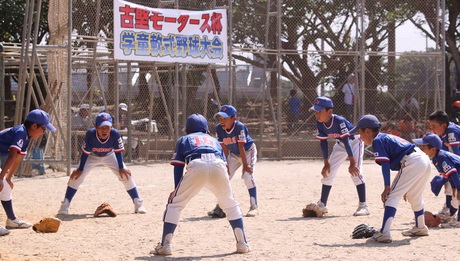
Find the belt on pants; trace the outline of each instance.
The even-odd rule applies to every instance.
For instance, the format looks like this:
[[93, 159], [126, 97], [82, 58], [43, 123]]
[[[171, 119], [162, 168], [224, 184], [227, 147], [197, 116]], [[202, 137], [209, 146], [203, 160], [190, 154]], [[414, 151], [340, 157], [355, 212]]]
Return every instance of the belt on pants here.
[[186, 164], [188, 164], [192, 161], [198, 159], [208, 160], [212, 160], [218, 158], [218, 156], [213, 153], [205, 153], [203, 154], [197, 154], [190, 156], [185, 160]]

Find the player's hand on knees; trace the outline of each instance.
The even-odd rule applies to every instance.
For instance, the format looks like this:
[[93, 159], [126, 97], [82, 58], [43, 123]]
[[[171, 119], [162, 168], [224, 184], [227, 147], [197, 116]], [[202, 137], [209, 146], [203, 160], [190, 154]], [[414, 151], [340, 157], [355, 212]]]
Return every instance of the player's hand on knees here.
[[353, 176], [359, 176], [360, 172], [359, 168], [354, 164], [350, 164], [349, 168], [348, 169], [349, 173]]
[[0, 181], [0, 193], [2, 191], [4, 186], [2, 181], [1, 183]]
[[246, 172], [247, 172], [251, 174], [253, 173], [253, 169], [252, 166], [248, 165], [244, 166], [243, 167], [243, 175], [245, 171]]
[[327, 177], [328, 173], [329, 175], [330, 169], [330, 165], [324, 165], [322, 169], [321, 174], [324, 178]]
[[123, 169], [119, 169], [119, 173], [121, 178], [123, 179], [127, 178], [125, 179], [130, 179], [128, 178], [132, 175], [131, 174], [130, 170], [126, 168], [121, 168]]
[[82, 174], [82, 171], [78, 169], [75, 169], [70, 176], [71, 181], [72, 180], [75, 180], [79, 178]]
[[14, 186], [14, 184], [12, 180], [11, 177], [7, 177], [9, 178], [6, 178], [6, 182], [7, 181], [11, 188], [12, 190]]
[[385, 186], [385, 188], [381, 195], [381, 199], [384, 204], [388, 199], [388, 196], [390, 191], [390, 187]]

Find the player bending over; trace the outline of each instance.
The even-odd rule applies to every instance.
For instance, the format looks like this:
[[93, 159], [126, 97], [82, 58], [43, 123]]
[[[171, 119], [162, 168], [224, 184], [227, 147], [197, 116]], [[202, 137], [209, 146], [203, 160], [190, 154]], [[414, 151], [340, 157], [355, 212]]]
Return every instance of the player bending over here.
[[28, 228], [32, 225], [28, 222], [22, 221], [16, 216], [13, 210], [12, 195], [12, 190], [14, 185], [11, 179], [14, 173], [17, 169], [23, 158], [27, 153], [27, 149], [31, 139], [37, 139], [47, 131], [45, 130], [56, 131], [56, 128], [49, 122], [49, 114], [39, 109], [34, 109], [27, 116], [24, 124], [5, 129], [0, 132], [0, 152], [2, 157], [1, 161], [0, 184], [0, 200], [7, 216], [6, 225], [6, 229], [1, 227], [0, 228], [0, 236], [7, 235], [11, 232], [7, 229]]
[[[338, 172], [340, 165], [348, 158], [350, 162], [348, 169], [352, 180], [357, 190], [359, 201], [358, 207], [353, 215], [356, 216], [370, 215], [368, 206], [366, 202], [366, 190], [365, 181], [362, 172], [362, 165], [364, 149], [363, 143], [360, 139], [359, 135], [354, 135], [347, 132], [354, 126], [343, 117], [333, 114], [333, 103], [328, 97], [317, 97], [314, 102], [314, 105], [309, 109], [315, 111], [315, 116], [317, 120], [317, 125], [318, 133], [316, 137], [320, 142], [324, 162], [324, 166], [321, 173], [323, 177], [321, 181], [322, 182], [321, 199], [317, 202], [318, 207], [324, 214], [328, 212], [326, 207], [328, 198], [332, 187], [333, 182]], [[330, 137], [338, 140], [333, 147], [331, 155], [329, 156], [327, 139]]]
[[130, 171], [126, 167], [123, 161], [123, 157], [122, 153], [124, 150], [123, 141], [117, 129], [112, 128], [112, 117], [107, 113], [101, 113], [96, 117], [95, 128], [90, 129], [86, 132], [84, 145], [82, 147], [82, 152], [79, 167], [72, 172], [69, 179], [65, 197], [57, 214], [69, 215], [69, 206], [79, 187], [83, 182], [85, 178], [93, 168], [101, 164], [111, 169], [113, 172], [123, 184], [128, 193], [132, 199], [134, 204], [134, 212], [144, 214], [146, 210], [143, 204], [143, 200], [139, 196], [135, 183]]
[[[455, 189], [453, 194], [457, 196], [452, 198], [452, 205], [458, 209], [460, 197], [460, 181], [458, 171], [460, 168], [460, 158], [454, 154], [441, 149], [443, 144], [439, 136], [435, 134], [428, 133], [419, 139], [413, 139], [413, 142], [417, 145], [419, 145], [422, 151], [429, 156], [433, 164], [439, 172], [439, 175], [433, 178], [431, 182], [432, 186], [432, 191], [437, 197], [443, 185], [448, 182], [452, 184]], [[448, 222], [441, 224], [441, 227], [446, 228], [460, 228], [459, 215], [457, 219], [451, 218]]]
[[[233, 231], [236, 241], [236, 253], [245, 253], [250, 251], [246, 238], [243, 224], [242, 213], [237, 202], [234, 199], [227, 171], [224, 154], [222, 148], [217, 140], [208, 134], [208, 127], [206, 119], [201, 114], [192, 114], [187, 118], [186, 127], [186, 131], [187, 135], [181, 137], [177, 142], [174, 154], [171, 163], [174, 167], [174, 174], [175, 190], [170, 194], [164, 215], [163, 235], [161, 242], [149, 253], [160, 255], [172, 255], [171, 243], [173, 235], [179, 221], [181, 212], [192, 198], [205, 186], [209, 188], [216, 196], [219, 204], [225, 212]], [[182, 173], [186, 165], [186, 174]]]
[[[229, 174], [231, 180], [240, 166], [242, 166], [242, 177], [248, 190], [250, 198], [250, 208], [246, 215], [248, 217], [253, 217], [258, 215], [258, 208], [256, 184], [254, 176], [254, 169], [257, 158], [257, 149], [255, 144], [249, 134], [247, 127], [241, 122], [237, 120], [237, 111], [232, 105], [223, 105], [218, 113], [215, 114], [219, 122], [216, 128], [217, 137], [222, 147], [228, 162]], [[207, 213], [214, 218], [219, 217], [225, 217], [225, 210], [223, 213], [218, 204], [213, 211]]]
[[[381, 230], [373, 235], [372, 240], [383, 243], [388, 243], [393, 242], [390, 231], [397, 209], [398, 203], [403, 196], [410, 204], [415, 216], [415, 226], [411, 229], [402, 231], [402, 235], [407, 236], [428, 236], [428, 229], [425, 224], [423, 192], [430, 176], [430, 161], [427, 155], [413, 144], [399, 137], [390, 134], [380, 133], [380, 129], [381, 125], [378, 119], [373, 115], [365, 115], [360, 118], [356, 127], [351, 130], [350, 133], [359, 133], [361, 138], [367, 146], [372, 145], [375, 157], [375, 162], [381, 166], [384, 182], [384, 189], [380, 196], [385, 208]], [[390, 187], [390, 170], [399, 171]]]

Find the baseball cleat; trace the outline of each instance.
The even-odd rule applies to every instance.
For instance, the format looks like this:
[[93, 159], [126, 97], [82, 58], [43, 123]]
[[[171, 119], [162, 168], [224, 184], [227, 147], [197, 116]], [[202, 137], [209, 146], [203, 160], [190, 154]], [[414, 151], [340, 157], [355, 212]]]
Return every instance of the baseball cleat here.
[[380, 232], [376, 232], [372, 237], [371, 240], [372, 240], [376, 242], [383, 243], [390, 243], [392, 242], [392, 238], [390, 232], [386, 232], [384, 233]]
[[61, 203], [61, 206], [58, 212], [58, 214], [63, 215], [68, 215], [69, 213], [69, 208], [70, 204], [69, 200], [65, 198]]
[[424, 228], [419, 228], [415, 226], [411, 229], [410, 229], [402, 231], [402, 235], [405, 236], [415, 237], [418, 236], [427, 236], [429, 235], [427, 226], [422, 227]]
[[246, 253], [250, 252], [250, 248], [248, 244], [244, 242], [240, 242], [242, 243], [238, 243], [236, 244], [237, 250], [236, 248], [236, 253]]
[[324, 214], [328, 213], [328, 210], [324, 203], [320, 201], [319, 202], [318, 200], [317, 205], [319, 208], [323, 213]]
[[21, 220], [18, 218], [17, 218], [14, 220], [12, 220], [8, 218], [6, 222], [6, 228], [9, 229], [26, 229], [32, 226], [31, 223], [26, 222]]
[[10, 232], [10, 231], [2, 227], [0, 227], [0, 236], [4, 236], [9, 234]]
[[150, 254], [159, 255], [171, 255], [172, 253], [171, 244], [160, 245], [162, 244], [160, 243], [158, 243], [156, 247], [152, 250], [151, 249]]
[[458, 220], [452, 219], [450, 221], [446, 223], [442, 223], [441, 226], [443, 228], [460, 228], [460, 222], [456, 221]]
[[140, 198], [135, 198], [134, 201], [134, 213], [138, 213], [143, 214], [147, 213], [147, 211], [144, 206], [143, 204], [143, 200], [139, 199]]
[[256, 206], [251, 206], [249, 210], [246, 215], [246, 217], [254, 217], [258, 215], [259, 214], [258, 207]]
[[220, 205], [216, 205], [215, 209], [210, 212], [212, 212], [211, 215], [212, 218], [225, 218], [226, 216], [225, 212], [218, 206]]
[[358, 207], [356, 211], [354, 212], [353, 216], [362, 216], [369, 215], [370, 213], [368, 206], [365, 202], [363, 203], [360, 202]]

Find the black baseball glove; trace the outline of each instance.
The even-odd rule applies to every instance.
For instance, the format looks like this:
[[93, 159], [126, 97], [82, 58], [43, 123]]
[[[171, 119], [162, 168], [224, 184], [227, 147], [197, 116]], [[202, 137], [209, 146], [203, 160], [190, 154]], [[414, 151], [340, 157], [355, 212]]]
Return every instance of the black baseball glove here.
[[357, 226], [352, 233], [352, 238], [355, 239], [369, 238], [373, 236], [377, 231], [376, 229], [368, 224], [361, 224]]

